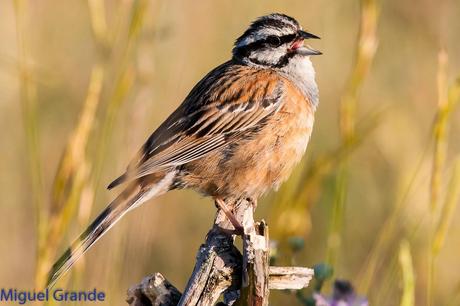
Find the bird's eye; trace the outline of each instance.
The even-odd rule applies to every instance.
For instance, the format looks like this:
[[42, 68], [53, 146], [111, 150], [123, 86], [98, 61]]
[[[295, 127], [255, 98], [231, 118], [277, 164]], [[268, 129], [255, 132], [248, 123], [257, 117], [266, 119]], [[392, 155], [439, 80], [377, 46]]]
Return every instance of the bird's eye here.
[[280, 46], [281, 44], [280, 38], [276, 36], [268, 36], [267, 39], [266, 38], [268, 44], [275, 47]]

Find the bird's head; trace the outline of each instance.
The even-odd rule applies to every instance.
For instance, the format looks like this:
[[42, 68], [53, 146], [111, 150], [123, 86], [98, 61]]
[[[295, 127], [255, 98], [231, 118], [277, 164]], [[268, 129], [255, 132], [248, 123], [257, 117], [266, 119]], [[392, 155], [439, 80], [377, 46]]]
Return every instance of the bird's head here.
[[321, 54], [321, 52], [304, 45], [304, 39], [319, 39], [319, 37], [303, 30], [297, 21], [293, 18], [283, 14], [276, 13], [261, 17], [254, 21], [250, 26], [236, 41], [233, 50], [233, 54], [234, 58], [247, 64], [268, 67], [282, 67], [289, 63], [290, 59], [297, 56], [308, 56]]

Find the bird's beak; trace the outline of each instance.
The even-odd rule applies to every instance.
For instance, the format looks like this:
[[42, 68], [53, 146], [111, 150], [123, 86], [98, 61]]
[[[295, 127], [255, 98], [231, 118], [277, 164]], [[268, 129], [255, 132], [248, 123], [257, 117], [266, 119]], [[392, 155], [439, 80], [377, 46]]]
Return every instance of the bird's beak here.
[[320, 39], [320, 37], [308, 32], [301, 30], [300, 29], [299, 33], [302, 38], [307, 39]]
[[[323, 53], [319, 51], [312, 48], [308, 45], [305, 45], [298, 49], [298, 52], [304, 55], [320, 55]], [[320, 37], [308, 32], [301, 30], [299, 31], [300, 37], [302, 37], [304, 39], [320, 39]]]
[[317, 55], [322, 55], [322, 52], [312, 48], [308, 45], [305, 45], [300, 48], [297, 49], [297, 53], [304, 55], [310, 56]]

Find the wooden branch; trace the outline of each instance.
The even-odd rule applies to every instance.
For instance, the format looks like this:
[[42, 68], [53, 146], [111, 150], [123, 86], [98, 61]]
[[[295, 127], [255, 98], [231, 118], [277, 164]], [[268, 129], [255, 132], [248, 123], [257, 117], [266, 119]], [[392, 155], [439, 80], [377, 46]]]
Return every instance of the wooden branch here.
[[[127, 300], [129, 305], [134, 306], [145, 306], [149, 305], [156, 306], [176, 306], [181, 298], [181, 293], [172, 285], [159, 273], [144, 278], [141, 284], [133, 286], [128, 292], [128, 296]], [[312, 269], [300, 267], [269, 267], [269, 289], [284, 290], [297, 290], [307, 287], [314, 274]], [[239, 294], [238, 290], [229, 290], [224, 292], [224, 305], [230, 305], [239, 298]]]
[[[178, 305], [182, 306], [189, 305], [214, 305], [222, 293], [227, 290], [236, 291], [240, 288], [241, 278], [241, 254], [233, 244], [234, 240], [234, 228], [223, 212], [219, 210], [216, 216], [213, 227], [207, 235], [205, 244], [201, 246], [197, 256], [197, 261], [191, 277], [189, 280], [184, 293]], [[241, 223], [247, 211], [253, 211], [253, 202], [247, 199], [241, 199], [235, 203], [231, 203], [236, 219]]]
[[275, 267], [271, 266], [273, 267], [269, 267], [269, 289], [282, 290], [290, 289], [291, 290], [298, 290], [307, 287], [314, 275], [313, 269], [301, 267]]
[[237, 248], [233, 246], [233, 238], [215, 227], [208, 234], [205, 244], [201, 246], [197, 257], [197, 261], [192, 276], [189, 280], [184, 293], [178, 305], [214, 305], [217, 300], [224, 291], [233, 285], [235, 289], [239, 287], [240, 278], [237, 276], [241, 274], [241, 255]]
[[128, 292], [128, 304], [132, 306], [145, 306], [149, 305], [162, 306], [189, 306], [193, 305], [208, 306], [215, 305], [220, 296], [224, 297], [223, 305], [246, 305], [263, 306], [268, 305], [269, 289], [300, 289], [306, 287], [314, 274], [312, 269], [297, 267], [269, 267], [269, 242], [268, 227], [264, 221], [254, 224], [253, 215], [257, 203], [249, 199], [239, 199], [238, 201], [226, 203], [233, 211], [236, 218], [244, 227], [242, 255], [234, 245], [234, 229], [223, 212], [218, 210], [212, 229], [207, 234], [205, 243], [199, 249], [194, 270], [182, 295], [177, 289], [158, 273], [144, 279], [141, 284], [132, 287]]
[[263, 306], [268, 305], [269, 290], [268, 286], [269, 280], [269, 275], [268, 271], [269, 267], [269, 251], [268, 228], [264, 221], [254, 225], [252, 215], [245, 220], [245, 233], [243, 237], [243, 284], [240, 298], [237, 305], [252, 305]]
[[148, 305], [157, 306], [174, 306], [178, 304], [182, 294], [159, 273], [155, 273], [154, 275], [144, 278], [141, 284], [131, 287], [128, 291], [128, 296], [127, 301], [130, 306], [144, 306]]

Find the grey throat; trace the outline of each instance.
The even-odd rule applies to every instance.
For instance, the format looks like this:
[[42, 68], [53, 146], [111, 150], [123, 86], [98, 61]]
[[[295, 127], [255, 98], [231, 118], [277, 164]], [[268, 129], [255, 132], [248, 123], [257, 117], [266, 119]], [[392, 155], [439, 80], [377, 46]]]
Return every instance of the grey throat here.
[[315, 71], [309, 56], [301, 56], [297, 55], [290, 59], [288, 64], [280, 68], [275, 69], [283, 75], [292, 81], [311, 102], [316, 110], [316, 108], [319, 103], [319, 90], [315, 80]]

